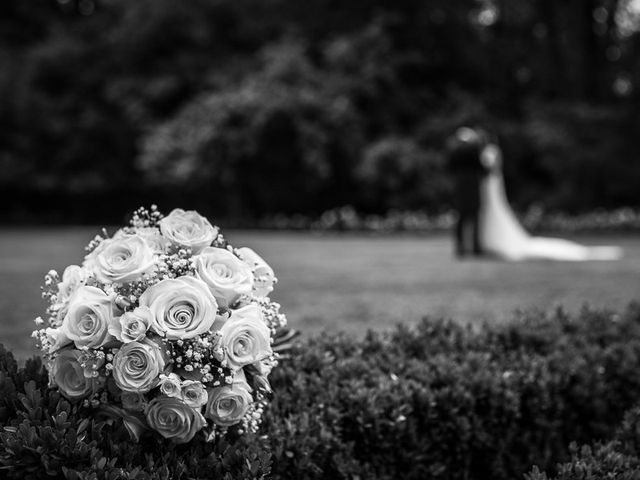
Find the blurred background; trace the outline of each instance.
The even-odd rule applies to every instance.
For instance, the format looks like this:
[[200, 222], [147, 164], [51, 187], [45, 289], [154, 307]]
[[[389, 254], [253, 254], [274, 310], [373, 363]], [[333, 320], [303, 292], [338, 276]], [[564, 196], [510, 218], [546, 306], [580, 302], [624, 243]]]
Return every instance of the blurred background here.
[[[304, 0], [29, 0], [0, 1], [0, 308], [4, 313], [0, 338], [22, 356], [31, 353], [31, 320], [44, 309], [37, 296], [44, 272], [82, 261], [84, 245], [99, 231], [95, 225], [122, 225], [137, 206], [155, 203], [166, 213], [175, 207], [196, 209], [220, 225], [233, 243], [254, 247], [273, 265], [281, 281], [274, 294], [297, 328], [311, 333], [336, 328], [356, 332], [419, 319], [424, 313], [468, 322], [503, 321], [515, 308], [579, 307], [584, 301], [617, 309], [640, 292], [640, 136], [640, 0]], [[449, 236], [320, 236], [305, 232], [249, 232], [235, 228], [447, 231], [451, 226], [452, 184], [447, 168], [446, 139], [462, 124], [479, 125], [497, 134], [505, 154], [505, 177], [510, 202], [528, 228], [570, 234], [598, 231], [609, 242], [626, 247], [625, 262], [581, 265], [454, 262]]]
[[445, 140], [459, 124], [479, 124], [498, 134], [505, 152], [507, 184], [512, 205], [521, 213], [531, 208], [574, 214], [639, 205], [640, 163], [640, 0], [354, 0], [347, 3], [328, 0], [193, 0], [185, 3], [171, 0], [4, 0], [0, 8], [0, 221], [4, 223], [120, 223], [138, 204], [186, 205], [236, 226], [257, 226], [274, 215], [315, 217], [345, 204], [364, 214], [384, 214], [391, 209], [442, 213], [450, 209], [450, 182], [445, 169]]

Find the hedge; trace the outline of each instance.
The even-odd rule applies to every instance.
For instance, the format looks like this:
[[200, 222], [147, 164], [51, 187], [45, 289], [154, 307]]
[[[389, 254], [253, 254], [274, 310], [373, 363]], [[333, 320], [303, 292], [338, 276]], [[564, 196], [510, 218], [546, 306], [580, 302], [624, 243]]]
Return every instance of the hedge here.
[[[627, 413], [623, 422], [616, 434], [614, 439], [605, 443], [599, 443], [593, 446], [584, 446], [580, 448], [574, 443], [570, 447], [572, 455], [572, 460], [559, 466], [558, 473], [554, 480], [593, 480], [605, 478], [613, 480], [640, 480], [640, 406], [636, 406]], [[531, 473], [525, 476], [526, 480], [549, 480], [548, 476], [535, 466]]]
[[47, 378], [37, 358], [18, 368], [10, 353], [0, 349], [0, 418], [5, 426], [0, 436], [0, 473], [10, 478], [45, 478], [47, 474], [69, 478], [114, 479], [118, 478], [163, 479], [234, 478], [376, 478], [519, 479], [535, 465], [554, 476], [557, 464], [571, 459], [570, 443], [587, 444], [612, 438], [625, 413], [640, 397], [640, 305], [632, 305], [622, 314], [587, 309], [573, 317], [560, 310], [551, 314], [528, 312], [508, 326], [474, 329], [449, 322], [425, 320], [412, 328], [402, 326], [388, 333], [370, 333], [360, 341], [344, 335], [325, 335], [303, 341], [292, 349], [271, 376], [275, 394], [257, 436], [246, 436], [213, 445], [197, 442], [190, 446], [178, 446], [148, 437], [136, 445], [129, 441], [121, 425], [83, 419], [77, 410], [56, 393], [46, 391]]
[[359, 343], [347, 337], [323, 337], [308, 341], [274, 375], [274, 389], [277, 393], [262, 430], [271, 437], [274, 478], [345, 478], [358, 474], [366, 478], [401, 478], [512, 479], [523, 475], [534, 463], [549, 468], [569, 456], [568, 443], [611, 437], [625, 410], [637, 401], [640, 390], [640, 309], [634, 305], [623, 315], [585, 310], [574, 319], [559, 311], [549, 317], [541, 313], [526, 315], [514, 325], [475, 332], [453, 324], [423, 322], [415, 329], [399, 328], [394, 334], [371, 334]]
[[71, 405], [56, 392], [47, 390], [47, 376], [39, 359], [28, 360], [24, 368], [18, 368], [13, 356], [0, 345], [0, 420], [4, 426], [0, 439], [0, 478], [19, 479], [66, 478], [72, 480], [84, 479], [101, 480], [131, 479], [142, 480], [167, 480], [193, 478], [247, 479], [262, 478], [269, 472], [269, 453], [263, 440], [248, 436], [232, 443], [222, 442], [211, 444], [197, 442], [187, 447], [151, 438], [134, 445], [121, 425], [114, 425], [100, 419], [86, 420], [79, 413], [77, 407]]

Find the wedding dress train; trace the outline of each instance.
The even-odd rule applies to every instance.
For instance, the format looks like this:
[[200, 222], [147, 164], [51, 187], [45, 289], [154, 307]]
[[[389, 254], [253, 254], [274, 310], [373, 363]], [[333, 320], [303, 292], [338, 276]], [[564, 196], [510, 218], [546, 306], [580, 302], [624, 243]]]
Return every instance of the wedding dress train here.
[[544, 237], [535, 237], [528, 234], [520, 224], [510, 206], [506, 197], [503, 176], [499, 165], [494, 165], [485, 177], [481, 186], [480, 235], [480, 242], [485, 252], [510, 261], [533, 260], [579, 261], [602, 260], [616, 260], [622, 256], [622, 251], [619, 247], [611, 246], [602, 246], [596, 247], [586, 246], [564, 239]]

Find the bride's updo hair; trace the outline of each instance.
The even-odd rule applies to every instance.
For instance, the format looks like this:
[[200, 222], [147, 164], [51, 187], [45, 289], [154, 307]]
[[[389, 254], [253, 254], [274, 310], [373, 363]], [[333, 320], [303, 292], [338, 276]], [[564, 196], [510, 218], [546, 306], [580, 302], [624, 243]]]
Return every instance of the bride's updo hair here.
[[497, 144], [492, 142], [485, 145], [482, 149], [480, 153], [480, 160], [482, 164], [486, 169], [494, 171], [502, 169], [502, 153], [500, 148]]

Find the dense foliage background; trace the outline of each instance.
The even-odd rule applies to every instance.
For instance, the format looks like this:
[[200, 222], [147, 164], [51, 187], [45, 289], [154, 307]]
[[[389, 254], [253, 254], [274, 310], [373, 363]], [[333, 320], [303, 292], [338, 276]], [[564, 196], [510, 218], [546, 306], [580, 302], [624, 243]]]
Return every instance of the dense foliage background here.
[[151, 201], [197, 207], [203, 214], [252, 221], [275, 213], [315, 215], [346, 203], [365, 213], [382, 213], [390, 209], [423, 209], [432, 215], [448, 209], [450, 184], [445, 167], [445, 139], [462, 123], [480, 124], [497, 133], [506, 152], [506, 175], [511, 200], [521, 211], [535, 203], [548, 210], [574, 212], [638, 205], [640, 102], [640, 3], [635, 0], [403, 0], [355, 0], [347, 3], [328, 0], [193, 0], [185, 3], [168, 0], [4, 0], [0, 6], [0, 182], [3, 221], [119, 221], [130, 207]]

